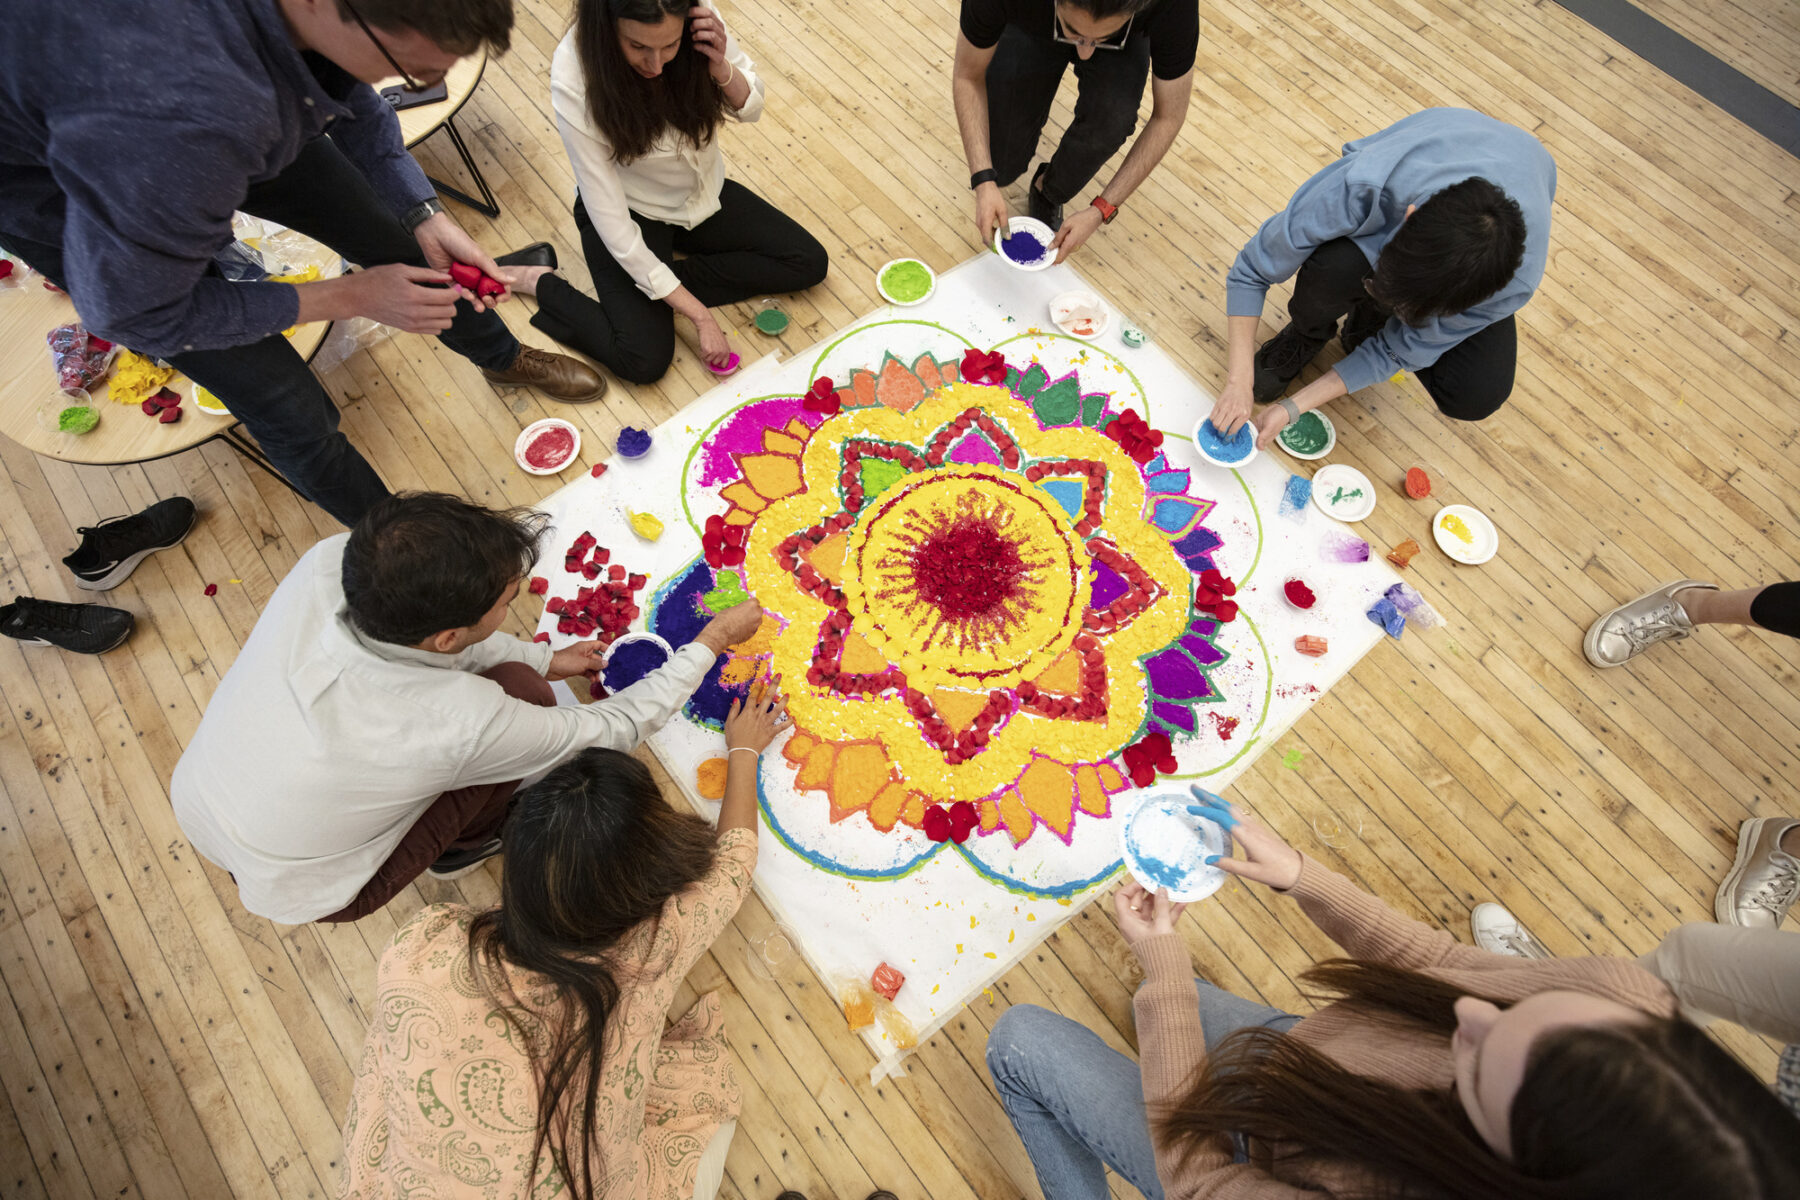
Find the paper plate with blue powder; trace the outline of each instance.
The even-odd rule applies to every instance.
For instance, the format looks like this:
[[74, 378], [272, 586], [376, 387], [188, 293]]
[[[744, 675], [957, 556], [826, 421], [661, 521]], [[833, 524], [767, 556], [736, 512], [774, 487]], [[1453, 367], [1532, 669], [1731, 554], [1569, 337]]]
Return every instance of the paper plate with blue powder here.
[[602, 674], [603, 683], [609, 693], [615, 693], [638, 682], [668, 662], [673, 656], [673, 650], [667, 641], [658, 635], [647, 632], [626, 634], [613, 643], [609, 650]]
[[1215, 465], [1231, 469], [1241, 468], [1254, 459], [1258, 453], [1256, 445], [1257, 427], [1247, 420], [1231, 438], [1225, 438], [1211, 420], [1210, 415], [1196, 425], [1193, 435], [1194, 444], [1202, 456]]
[[1215, 866], [1205, 865], [1207, 857], [1229, 853], [1228, 837], [1216, 823], [1186, 811], [1198, 803], [1190, 794], [1158, 794], [1146, 798], [1121, 827], [1121, 841], [1124, 860], [1133, 877], [1148, 890], [1166, 889], [1172, 900], [1191, 903], [1208, 897], [1222, 886], [1227, 875]]

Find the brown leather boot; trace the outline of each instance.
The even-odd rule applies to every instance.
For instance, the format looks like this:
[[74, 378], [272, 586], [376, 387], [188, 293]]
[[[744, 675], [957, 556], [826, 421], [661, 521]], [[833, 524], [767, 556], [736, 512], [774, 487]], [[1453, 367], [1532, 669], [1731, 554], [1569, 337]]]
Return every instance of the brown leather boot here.
[[584, 362], [573, 357], [521, 345], [520, 355], [504, 372], [483, 368], [483, 375], [494, 384], [532, 387], [555, 400], [575, 404], [597, 401], [605, 395], [608, 386], [605, 378]]

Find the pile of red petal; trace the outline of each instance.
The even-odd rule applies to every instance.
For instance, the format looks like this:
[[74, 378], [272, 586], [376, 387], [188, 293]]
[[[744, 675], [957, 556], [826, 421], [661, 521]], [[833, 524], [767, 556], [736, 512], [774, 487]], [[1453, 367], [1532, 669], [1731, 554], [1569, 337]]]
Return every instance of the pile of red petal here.
[[46, 337], [53, 364], [58, 374], [60, 387], [67, 390], [92, 388], [104, 379], [110, 367], [114, 344], [89, 333], [77, 322], [53, 328]]
[[704, 558], [708, 565], [716, 570], [720, 568], [741, 566], [746, 561], [745, 543], [748, 531], [748, 525], [727, 525], [721, 516], [713, 515], [706, 520], [702, 539]]
[[1172, 744], [1167, 734], [1156, 731], [1125, 749], [1122, 756], [1133, 785], [1137, 787], [1146, 787], [1154, 782], [1159, 772], [1167, 774], [1177, 771], [1177, 764], [1172, 752]]
[[870, 987], [892, 1002], [905, 981], [905, 975], [884, 961], [873, 972], [870, 981]]
[[164, 387], [141, 403], [140, 408], [146, 415], [156, 417], [160, 423], [173, 423], [181, 418], [181, 396], [171, 389]]
[[1000, 384], [1006, 381], [1008, 367], [999, 351], [985, 352], [973, 347], [966, 351], [960, 367], [960, 377], [965, 382], [989, 384]]
[[8, 278], [13, 273], [14, 265], [12, 261], [8, 259], [0, 259], [0, 279]]
[[1107, 423], [1102, 432], [1109, 438], [1119, 444], [1134, 461], [1143, 464], [1155, 456], [1163, 441], [1163, 433], [1153, 430], [1136, 411], [1127, 409], [1113, 420]]
[[946, 809], [936, 804], [927, 809], [923, 818], [922, 827], [928, 838], [934, 842], [952, 841], [961, 845], [979, 822], [974, 805], [967, 801], [957, 801]]
[[[624, 633], [641, 612], [632, 595], [646, 585], [648, 576], [628, 573], [621, 564], [609, 563], [610, 551], [596, 545], [594, 535], [584, 531], [571, 546], [565, 557], [565, 570], [594, 581], [604, 568], [608, 579], [592, 587], [581, 586], [573, 598], [551, 596], [546, 603], [546, 611], [558, 616], [557, 632], [586, 638], [598, 633], [601, 644], [609, 644]], [[539, 594], [538, 579], [534, 578], [529, 589], [535, 594]]]
[[829, 377], [820, 377], [813, 382], [803, 400], [803, 408], [807, 411], [820, 413], [828, 417], [834, 416], [840, 411], [842, 402]]
[[1203, 571], [1195, 591], [1194, 602], [1195, 607], [1206, 612], [1222, 623], [1227, 623], [1235, 619], [1238, 613], [1238, 603], [1228, 598], [1235, 595], [1237, 585], [1216, 569], [1208, 569]]

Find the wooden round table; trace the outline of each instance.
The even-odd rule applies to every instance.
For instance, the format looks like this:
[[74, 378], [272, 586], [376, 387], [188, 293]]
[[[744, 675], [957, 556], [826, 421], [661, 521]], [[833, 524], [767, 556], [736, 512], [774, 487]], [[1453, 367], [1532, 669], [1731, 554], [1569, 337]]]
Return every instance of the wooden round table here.
[[[17, 287], [0, 292], [0, 433], [37, 454], [67, 462], [94, 465], [132, 464], [180, 453], [215, 439], [223, 439], [280, 479], [258, 449], [238, 432], [238, 422], [230, 415], [211, 416], [193, 404], [194, 382], [178, 374], [168, 385], [183, 395], [181, 420], [163, 425], [134, 406], [115, 403], [108, 398], [109, 382], [97, 386], [92, 397], [101, 421], [90, 433], [80, 435], [51, 431], [40, 424], [39, 409], [57, 400], [60, 387], [45, 339], [53, 328], [79, 319], [69, 296], [43, 288], [41, 277], [33, 275]], [[299, 327], [289, 340], [304, 359], [311, 360], [329, 331], [331, 322], [315, 322]], [[334, 264], [321, 276], [334, 277], [342, 268], [333, 255]]]
[[[411, 150], [441, 129], [447, 134], [481, 196], [477, 199], [433, 176], [429, 180], [439, 192], [492, 218], [498, 215], [499, 207], [453, 120], [481, 82], [487, 63], [487, 51], [483, 49], [453, 64], [445, 79], [446, 96], [443, 100], [397, 111], [404, 143]], [[378, 91], [402, 83], [397, 77], [384, 80], [374, 85]]]

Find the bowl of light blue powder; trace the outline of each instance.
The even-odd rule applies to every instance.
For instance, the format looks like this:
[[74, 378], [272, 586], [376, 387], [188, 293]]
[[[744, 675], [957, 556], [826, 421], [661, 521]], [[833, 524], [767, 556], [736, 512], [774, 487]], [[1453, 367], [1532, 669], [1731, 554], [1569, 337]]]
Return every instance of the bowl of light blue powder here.
[[1216, 823], [1186, 811], [1200, 802], [1186, 792], [1177, 794], [1159, 794], [1146, 797], [1121, 826], [1122, 858], [1133, 877], [1149, 891], [1165, 889], [1176, 902], [1194, 902], [1210, 896], [1224, 884], [1227, 873], [1205, 863], [1209, 856], [1229, 854], [1229, 840], [1224, 830]]

